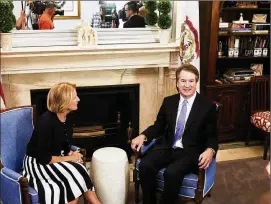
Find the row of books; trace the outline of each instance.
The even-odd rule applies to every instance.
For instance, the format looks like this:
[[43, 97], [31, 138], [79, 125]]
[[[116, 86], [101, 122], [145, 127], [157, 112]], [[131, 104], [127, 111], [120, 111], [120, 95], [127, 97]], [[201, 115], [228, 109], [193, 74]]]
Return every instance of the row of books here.
[[270, 29], [270, 23], [219, 23], [219, 32], [220, 34], [233, 33], [246, 33], [263, 34], [268, 34]]
[[254, 54], [253, 50], [257, 50], [262, 49], [262, 54], [264, 49], [265, 51], [265, 55], [270, 55], [266, 53], [267, 52], [268, 52], [270, 44], [270, 37], [269, 35], [267, 36], [232, 36], [224, 38], [221, 38], [219, 41], [217, 50], [219, 54], [219, 56], [228, 56], [228, 51], [231, 49], [238, 50], [239, 54], [237, 55], [242, 56], [253, 56]]

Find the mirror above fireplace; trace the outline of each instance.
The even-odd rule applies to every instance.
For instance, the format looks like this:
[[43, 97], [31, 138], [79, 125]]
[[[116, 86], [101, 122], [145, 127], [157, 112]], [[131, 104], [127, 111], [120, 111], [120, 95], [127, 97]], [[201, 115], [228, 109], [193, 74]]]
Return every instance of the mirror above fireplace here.
[[[99, 12], [101, 5], [100, 5], [98, 0], [92, 1], [82, 1], [78, 0], [76, 1], [69, 1], [70, 7], [73, 8], [71, 3], [78, 4], [80, 1], [79, 5], [80, 11], [80, 18], [71, 18], [57, 17], [54, 21], [54, 30], [58, 31], [69, 30], [75, 29], [81, 22], [83, 20], [87, 20], [91, 24], [93, 17], [95, 13]], [[118, 28], [113, 28], [109, 26], [111, 28], [100, 28], [104, 30], [110, 29], [109, 33], [110, 32], [114, 33], [116, 29], [117, 33], [120, 31], [122, 32], [126, 32], [126, 28], [123, 28], [123, 24], [125, 21], [125, 17], [122, 16], [125, 14], [121, 14], [121, 10], [123, 10], [124, 5], [129, 1], [103, 1], [108, 8], [115, 8], [111, 10], [116, 10], [119, 20], [119, 24]], [[171, 11], [172, 18], [171, 41], [175, 40], [176, 22], [178, 3], [178, 1], [172, 1], [172, 13]], [[14, 5], [14, 9], [13, 12], [16, 17], [16, 19], [19, 19], [22, 8], [21, 1], [13, 1]], [[129, 36], [133, 37], [137, 37], [137, 32], [136, 29], [134, 33]], [[18, 30], [18, 32], [24, 32], [24, 30]], [[31, 24], [31, 19], [28, 19], [29, 23]], [[37, 31], [42, 34], [44, 30], [41, 31]], [[79, 6], [75, 6], [76, 9]], [[150, 26], [146, 26], [147, 29]], [[141, 5], [140, 1], [138, 1]], [[116, 6], [112, 7], [112, 5]], [[32, 29], [30, 25], [30, 29]], [[26, 11], [27, 13], [27, 8]]]

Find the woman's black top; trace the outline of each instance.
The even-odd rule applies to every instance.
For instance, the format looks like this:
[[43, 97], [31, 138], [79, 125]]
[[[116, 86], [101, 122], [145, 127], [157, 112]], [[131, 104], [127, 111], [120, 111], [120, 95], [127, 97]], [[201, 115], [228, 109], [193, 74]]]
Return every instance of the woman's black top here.
[[36, 158], [38, 163], [44, 164], [48, 164], [51, 160], [53, 156], [62, 156], [66, 155], [70, 150], [70, 140], [71, 142], [73, 132], [72, 123], [67, 119], [65, 123], [60, 121], [55, 113], [48, 111], [40, 116], [37, 121], [36, 126], [33, 131], [32, 136], [27, 146], [26, 155]]

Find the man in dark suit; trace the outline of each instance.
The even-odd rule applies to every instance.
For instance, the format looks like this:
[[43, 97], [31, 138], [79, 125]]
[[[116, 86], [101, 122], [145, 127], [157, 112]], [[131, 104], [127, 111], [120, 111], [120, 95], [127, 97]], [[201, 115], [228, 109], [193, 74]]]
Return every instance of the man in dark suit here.
[[131, 146], [134, 151], [139, 151], [144, 142], [149, 143], [153, 138], [161, 136], [162, 138], [142, 159], [139, 169], [140, 173], [140, 178], [143, 195], [143, 204], [156, 204], [156, 175], [159, 170], [166, 167], [164, 174], [164, 180], [163, 203], [172, 204], [177, 201], [180, 188], [185, 174], [195, 172], [200, 168], [206, 169], [209, 165], [218, 149], [217, 124], [216, 105], [201, 95], [196, 92], [197, 83], [199, 79], [199, 71], [192, 65], [188, 64], [180, 66], [176, 71], [176, 84], [179, 94], [173, 95], [165, 98], [158, 113], [155, 123], [144, 131], [138, 136], [132, 140]]
[[144, 18], [138, 15], [138, 6], [136, 2], [134, 1], [130, 1], [125, 5], [125, 9], [126, 17], [129, 18], [128, 21], [123, 24], [123, 28], [140, 28], [145, 27], [145, 22]]

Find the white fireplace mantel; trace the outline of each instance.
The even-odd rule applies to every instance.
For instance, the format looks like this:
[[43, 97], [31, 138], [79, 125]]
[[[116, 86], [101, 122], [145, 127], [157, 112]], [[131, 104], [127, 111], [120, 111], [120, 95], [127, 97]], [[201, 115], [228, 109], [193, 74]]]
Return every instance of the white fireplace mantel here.
[[146, 68], [169, 67], [169, 65], [173, 63], [170, 56], [172, 54], [176, 56], [178, 54], [179, 48], [175, 43], [164, 45], [156, 43], [154, 44], [135, 44], [131, 45], [127, 44], [121, 45], [101, 45], [83, 48], [76, 46], [33, 47], [19, 48], [15, 48], [11, 51], [3, 51], [1, 54], [1, 75], [10, 74], [36, 73], [53, 72], [78, 71], [111, 69]]

